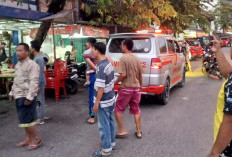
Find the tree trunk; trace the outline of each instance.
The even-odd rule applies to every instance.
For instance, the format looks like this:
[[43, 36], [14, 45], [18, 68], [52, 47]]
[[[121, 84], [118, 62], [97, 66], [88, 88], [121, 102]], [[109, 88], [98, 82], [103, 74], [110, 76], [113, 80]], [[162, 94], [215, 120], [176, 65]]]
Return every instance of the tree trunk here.
[[41, 46], [44, 41], [50, 28], [51, 24], [52, 21], [43, 21], [41, 24], [36, 36], [36, 40], [37, 40], [40, 42]]
[[[44, 41], [50, 28], [52, 21], [53, 20], [49, 20], [47, 21], [43, 21], [41, 24], [36, 36], [36, 40], [37, 40], [40, 42], [41, 46]], [[51, 1], [48, 7], [48, 11], [46, 12], [50, 13], [55, 14], [63, 10], [66, 3], [66, 0], [51, 0]]]

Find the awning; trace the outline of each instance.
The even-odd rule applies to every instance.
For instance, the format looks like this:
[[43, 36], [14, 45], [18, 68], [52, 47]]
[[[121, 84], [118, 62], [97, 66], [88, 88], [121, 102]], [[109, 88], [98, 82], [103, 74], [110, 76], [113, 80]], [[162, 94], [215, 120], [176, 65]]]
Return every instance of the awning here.
[[40, 21], [53, 20], [55, 21], [53, 22], [57, 22], [70, 23], [74, 23], [73, 18], [74, 17], [67, 16], [70, 14], [74, 11], [78, 9], [79, 8], [75, 8], [70, 10], [64, 11], [62, 11], [56, 14], [51, 15], [44, 18], [41, 18]]
[[0, 17], [4, 18], [8, 18], [21, 19], [35, 21], [40, 19], [51, 15], [50, 13], [46, 13], [35, 11], [28, 10], [16, 8], [5, 6], [0, 6]]

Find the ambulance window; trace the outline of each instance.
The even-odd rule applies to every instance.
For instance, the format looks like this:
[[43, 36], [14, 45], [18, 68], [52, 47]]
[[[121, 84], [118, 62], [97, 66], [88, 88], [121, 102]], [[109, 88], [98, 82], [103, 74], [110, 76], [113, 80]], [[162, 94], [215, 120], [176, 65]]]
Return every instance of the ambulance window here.
[[174, 44], [172, 40], [167, 40], [168, 48], [169, 53], [175, 53], [175, 49]]
[[164, 38], [158, 38], [159, 47], [160, 51], [161, 54], [166, 53], [167, 53], [167, 51], [166, 42]]
[[177, 42], [175, 41], [174, 40], [174, 44], [176, 52], [177, 53], [181, 53], [180, 48]]
[[[132, 53], [147, 53], [151, 51], [151, 40], [150, 38], [142, 37], [144, 38], [142, 38], [133, 37], [129, 39], [132, 39], [134, 43], [134, 47], [133, 48]], [[122, 53], [121, 46], [121, 42], [126, 38], [113, 38], [110, 43], [109, 48], [109, 52], [112, 53]]]

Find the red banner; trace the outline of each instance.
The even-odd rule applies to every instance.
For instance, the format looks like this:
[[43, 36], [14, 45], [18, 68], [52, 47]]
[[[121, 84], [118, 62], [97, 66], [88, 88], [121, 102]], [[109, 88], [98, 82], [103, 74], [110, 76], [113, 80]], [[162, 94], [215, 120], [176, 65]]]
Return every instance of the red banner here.
[[[73, 36], [75, 32], [76, 33], [80, 34], [82, 29], [83, 34], [83, 38], [85, 36], [99, 37], [104, 38], [108, 38], [109, 36], [109, 30], [95, 27], [87, 26], [73, 25], [75, 26], [64, 26], [54, 27], [54, 33], [60, 35], [66, 35]], [[34, 28], [36, 29], [31, 29], [30, 36], [30, 37], [34, 39], [35, 38], [38, 31], [38, 28]], [[51, 27], [49, 31], [48, 30], [48, 35], [52, 35], [53, 31]]]

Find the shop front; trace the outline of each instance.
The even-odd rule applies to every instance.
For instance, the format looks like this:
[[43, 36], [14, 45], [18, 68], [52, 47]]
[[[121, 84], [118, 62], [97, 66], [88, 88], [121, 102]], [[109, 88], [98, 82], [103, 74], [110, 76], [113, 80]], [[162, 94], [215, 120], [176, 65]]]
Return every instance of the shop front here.
[[[50, 59], [50, 63], [54, 62], [54, 58], [58, 59], [65, 60], [65, 54], [68, 50], [71, 54], [71, 60], [74, 62], [81, 62], [85, 61], [81, 54], [85, 51], [85, 46], [87, 39], [87, 38], [92, 37], [96, 38], [98, 42], [99, 41], [106, 43], [109, 36], [109, 30], [95, 27], [88, 26], [74, 25], [55, 25], [54, 28], [55, 41], [53, 41], [53, 28], [50, 28], [46, 39], [43, 44], [41, 49], [42, 53], [47, 53]], [[38, 29], [39, 28], [34, 28], [29, 31], [27, 36], [24, 36], [24, 39], [27, 44], [31, 40], [35, 39]], [[55, 45], [55, 55], [57, 56], [54, 56], [54, 43]]]
[[[58, 24], [54, 24], [54, 34], [55, 40], [53, 40], [53, 28], [50, 29], [45, 40], [42, 45], [41, 54], [45, 54], [46, 53], [49, 57], [49, 64], [54, 64], [54, 53], [57, 60], [65, 60], [65, 54], [68, 50], [71, 54], [71, 61], [75, 63], [79, 63], [85, 61], [82, 55], [85, 49], [86, 42], [88, 37], [93, 37], [102, 42], [107, 42], [109, 35], [109, 30], [100, 28], [82, 25], [72, 25]], [[0, 94], [8, 95], [14, 76], [14, 70], [13, 68], [16, 63], [17, 58], [16, 54], [16, 50], [17, 46], [20, 42], [24, 42], [30, 45], [30, 42], [35, 39], [39, 27], [42, 22], [36, 21], [25, 20], [13, 19], [0, 19], [0, 49], [4, 47], [6, 55], [9, 59], [8, 64], [0, 64]], [[55, 45], [55, 51], [54, 48], [54, 43]]]

